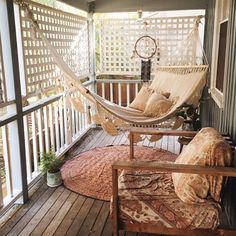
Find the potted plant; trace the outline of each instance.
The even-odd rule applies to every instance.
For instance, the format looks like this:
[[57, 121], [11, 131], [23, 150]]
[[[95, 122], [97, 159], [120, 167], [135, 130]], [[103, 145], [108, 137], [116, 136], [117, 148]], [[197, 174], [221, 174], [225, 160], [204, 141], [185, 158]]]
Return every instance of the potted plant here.
[[177, 118], [178, 117], [182, 117], [184, 121], [182, 126], [183, 130], [189, 130], [196, 131], [201, 129], [201, 125], [200, 116], [198, 113], [198, 108], [196, 108], [192, 105], [189, 105], [185, 103], [180, 107], [183, 108], [182, 111], [176, 113]]
[[[176, 113], [176, 117], [179, 117], [183, 119], [182, 129], [186, 131], [197, 131], [201, 129], [201, 123], [200, 116], [198, 112], [198, 108], [197, 108], [192, 105], [186, 104], [186, 103], [181, 106], [182, 110], [181, 111]], [[183, 145], [186, 145], [193, 139], [189, 137], [179, 137], [178, 140], [179, 144], [180, 142], [181, 147], [180, 152], [182, 149]]]
[[50, 187], [56, 187], [62, 184], [62, 179], [60, 171], [60, 169], [64, 163], [64, 159], [63, 157], [57, 158], [55, 152], [54, 153], [51, 149], [49, 152], [46, 152], [42, 154], [42, 157], [40, 163], [40, 168], [42, 172], [47, 174], [47, 185]]

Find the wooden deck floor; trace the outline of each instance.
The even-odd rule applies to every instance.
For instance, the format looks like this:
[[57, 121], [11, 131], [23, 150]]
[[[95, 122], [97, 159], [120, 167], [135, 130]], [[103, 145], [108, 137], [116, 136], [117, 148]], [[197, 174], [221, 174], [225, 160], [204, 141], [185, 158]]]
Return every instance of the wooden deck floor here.
[[[15, 204], [0, 220], [0, 235], [23, 236], [31, 235], [38, 236], [42, 235], [47, 236], [52, 235], [57, 236], [70, 235], [72, 236], [77, 235], [84, 236], [88, 235], [99, 236], [99, 235], [106, 236], [112, 235], [112, 224], [109, 215], [109, 202], [105, 202], [82, 196], [70, 191], [62, 186], [55, 188], [48, 188], [43, 179], [42, 178], [30, 191], [30, 201], [24, 205], [19, 205]], [[116, 137], [107, 136], [102, 130], [96, 129], [90, 132], [69, 154], [71, 157], [95, 147], [105, 146], [109, 145], [128, 144], [127, 134], [122, 134]], [[169, 137], [155, 143], [150, 143], [147, 139], [138, 145], [142, 145], [158, 147], [178, 153], [179, 149], [179, 146], [174, 137]], [[129, 236], [139, 236], [150, 235], [148, 234], [139, 234], [128, 232], [121, 232], [120, 235]]]

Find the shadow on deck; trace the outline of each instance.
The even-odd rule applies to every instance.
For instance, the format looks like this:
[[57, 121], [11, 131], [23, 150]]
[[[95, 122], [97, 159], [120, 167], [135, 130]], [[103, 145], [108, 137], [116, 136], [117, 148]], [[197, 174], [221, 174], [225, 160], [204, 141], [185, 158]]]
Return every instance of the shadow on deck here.
[[[61, 186], [57, 188], [49, 188], [45, 183], [44, 179], [40, 179], [30, 190], [30, 201], [24, 205], [15, 204], [0, 220], [0, 236], [8, 235], [17, 236], [15, 235], [25, 236], [29, 235], [40, 236], [38, 235], [48, 236], [52, 235], [56, 236], [71, 235], [71, 236], [78, 235], [84, 236], [88, 235], [101, 236], [99, 235], [106, 236], [112, 235], [112, 223], [109, 214], [109, 202], [100, 201], [77, 194]], [[115, 145], [128, 144], [127, 134], [123, 133], [118, 136], [114, 137], [109, 136], [100, 129], [93, 129], [78, 143], [76, 147], [69, 151], [69, 158], [96, 147]], [[151, 143], [146, 139], [137, 145], [153, 146], [151, 147], [162, 148], [177, 153], [179, 152], [179, 145], [176, 137], [164, 137], [163, 139], [155, 143]], [[151, 234], [124, 232], [120, 232], [120, 235], [129, 236], [146, 236]]]

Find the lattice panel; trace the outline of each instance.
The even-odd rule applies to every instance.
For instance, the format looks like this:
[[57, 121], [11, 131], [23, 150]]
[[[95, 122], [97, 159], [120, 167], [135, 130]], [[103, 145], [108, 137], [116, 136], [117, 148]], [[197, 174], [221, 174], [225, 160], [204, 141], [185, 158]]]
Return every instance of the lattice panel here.
[[1, 104], [7, 101], [5, 90], [5, 79], [4, 74], [3, 59], [2, 52], [1, 37], [0, 39], [0, 102]]
[[[89, 75], [90, 70], [89, 48], [88, 44], [89, 40], [88, 21], [84, 18], [32, 2], [28, 2], [36, 20], [46, 36], [71, 68], [75, 72], [78, 77]], [[49, 51], [45, 46], [41, 39], [37, 35], [34, 38], [34, 33], [31, 28], [29, 20], [25, 16], [23, 11], [21, 11], [21, 20], [25, 68], [26, 76], [27, 95], [30, 96], [34, 95], [54, 89], [58, 86], [58, 80], [61, 75], [60, 71], [54, 63]]]
[[147, 28], [144, 23], [136, 20], [137, 19], [108, 19], [100, 20], [100, 73], [105, 74], [140, 74], [141, 59], [137, 57], [133, 59], [132, 58], [135, 41], [140, 37], [147, 34], [154, 38], [159, 46], [155, 57], [152, 61], [152, 71], [154, 71], [157, 65], [181, 64], [186, 63], [191, 64], [195, 58], [194, 45], [188, 45], [188, 50], [183, 50], [175, 56], [173, 53], [181, 42], [186, 39], [195, 22], [195, 16], [189, 17], [153, 18], [146, 19], [147, 24]]

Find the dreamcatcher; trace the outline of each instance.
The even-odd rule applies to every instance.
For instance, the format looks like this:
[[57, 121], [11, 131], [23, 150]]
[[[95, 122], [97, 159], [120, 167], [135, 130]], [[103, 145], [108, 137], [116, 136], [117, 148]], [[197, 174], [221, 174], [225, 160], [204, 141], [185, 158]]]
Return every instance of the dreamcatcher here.
[[145, 20], [144, 24], [146, 28], [146, 34], [137, 39], [137, 40], [135, 43], [133, 51], [133, 54], [131, 58], [135, 58], [135, 56], [139, 56], [137, 57], [141, 58], [141, 79], [144, 81], [148, 81], [150, 80], [151, 68], [151, 60], [157, 53], [159, 58], [159, 55], [160, 57], [158, 50], [158, 44], [155, 39], [147, 34], [147, 28], [148, 24]]

